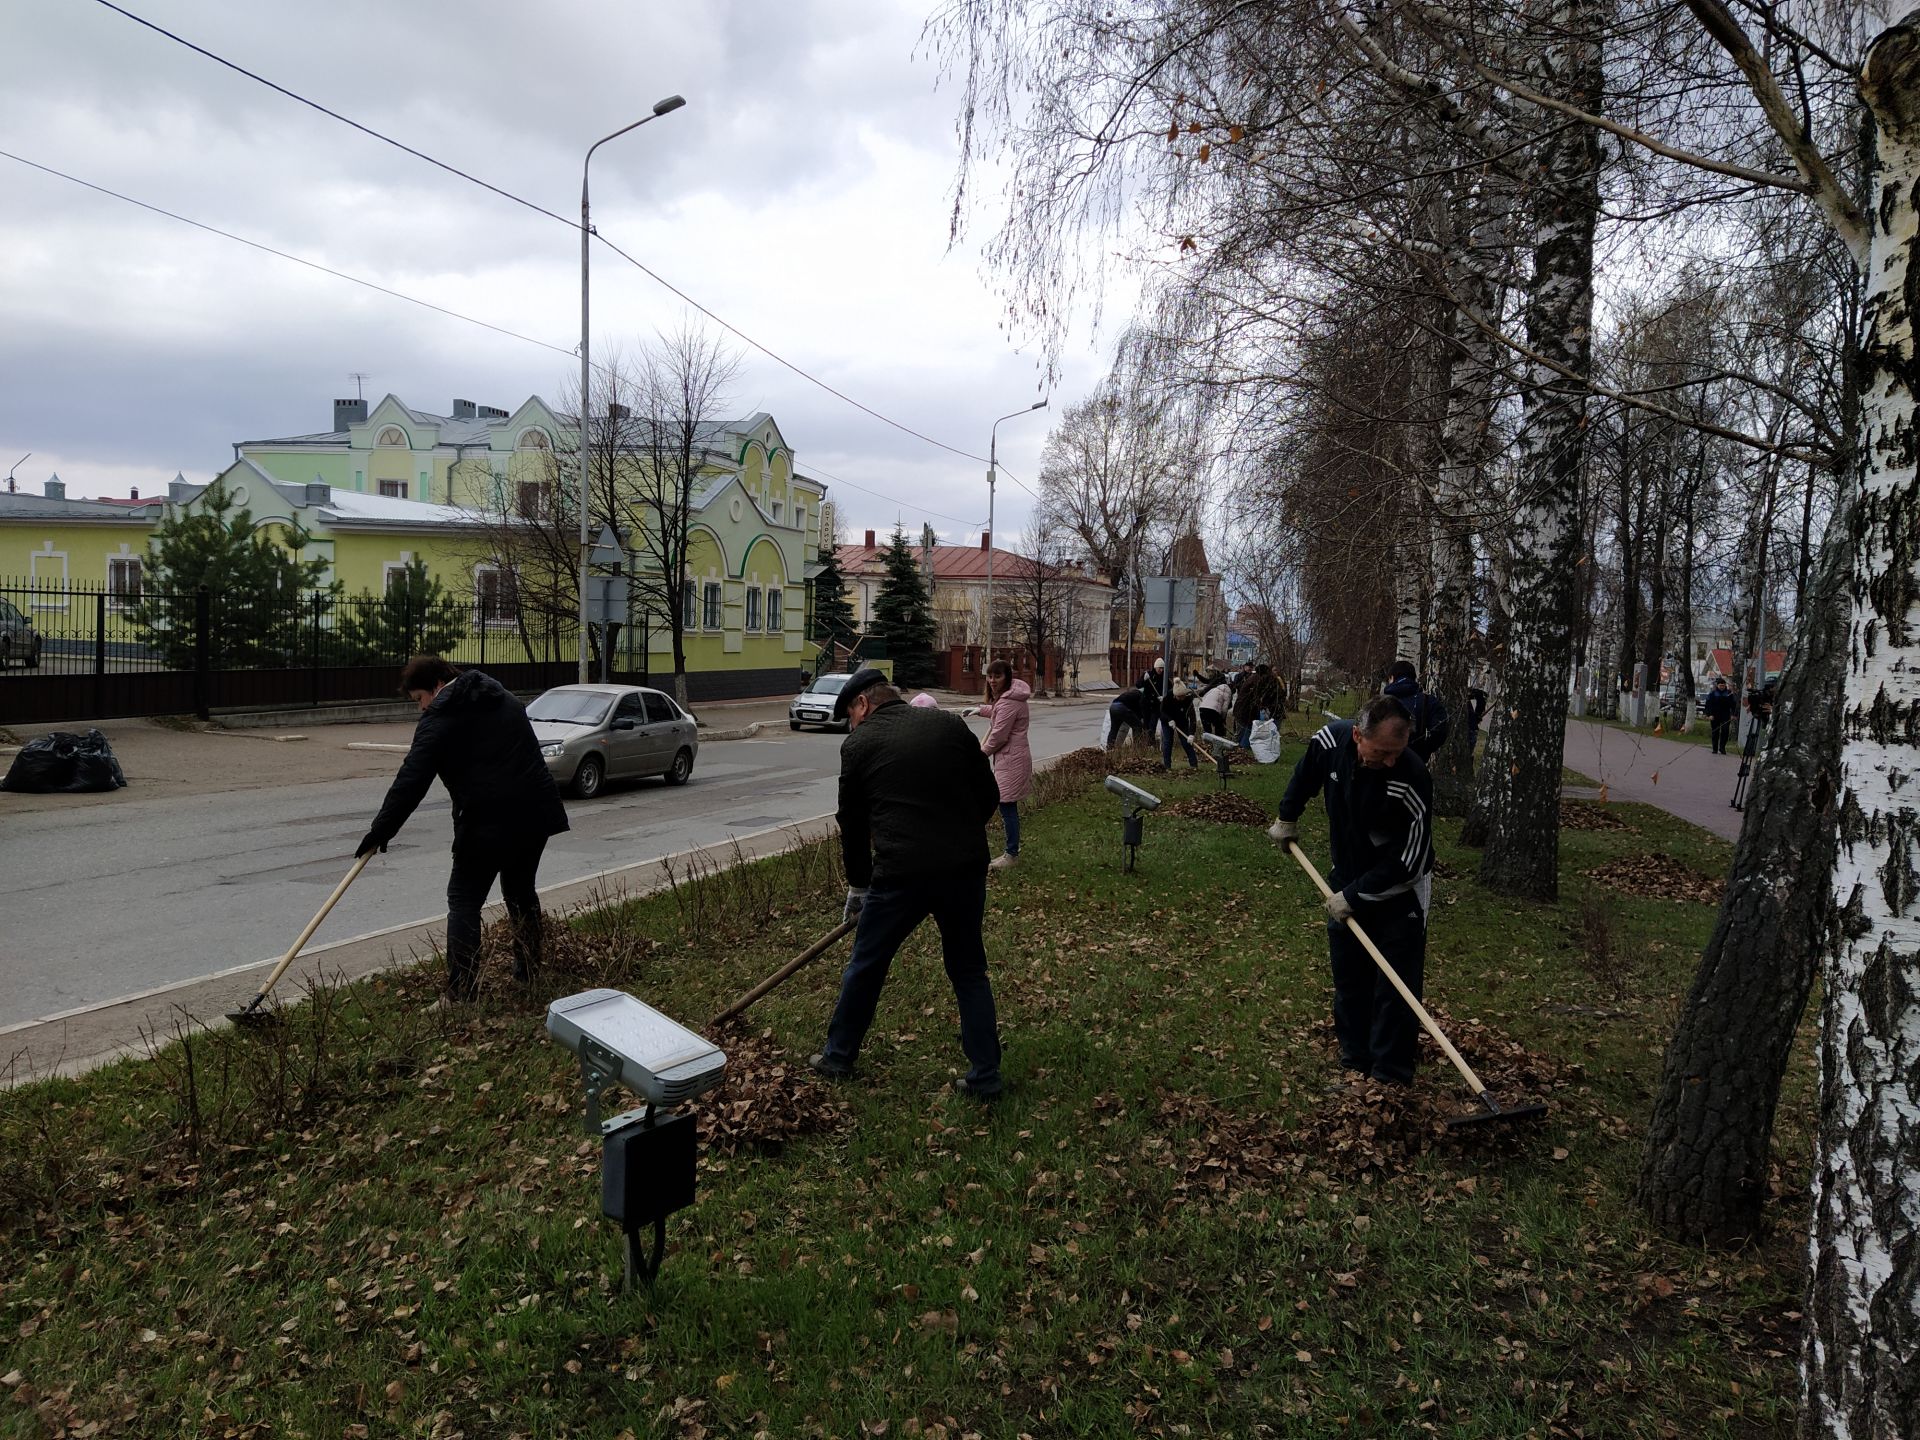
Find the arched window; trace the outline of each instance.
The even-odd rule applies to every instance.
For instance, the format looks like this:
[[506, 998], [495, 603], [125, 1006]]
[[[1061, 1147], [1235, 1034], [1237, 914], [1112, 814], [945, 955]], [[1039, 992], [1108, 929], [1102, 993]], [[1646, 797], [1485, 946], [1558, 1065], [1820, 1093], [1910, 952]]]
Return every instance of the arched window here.
[[530, 428], [521, 432], [516, 444], [516, 449], [522, 451], [548, 451], [552, 448], [549, 436], [542, 429]]
[[410, 448], [406, 434], [399, 426], [387, 425], [379, 432], [375, 441], [376, 448]]

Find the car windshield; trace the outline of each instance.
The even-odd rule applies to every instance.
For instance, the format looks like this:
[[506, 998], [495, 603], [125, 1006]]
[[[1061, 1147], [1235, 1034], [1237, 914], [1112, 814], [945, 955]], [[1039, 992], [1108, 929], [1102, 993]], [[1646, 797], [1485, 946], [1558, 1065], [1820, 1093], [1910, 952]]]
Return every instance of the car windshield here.
[[611, 702], [607, 695], [585, 691], [558, 689], [542, 694], [527, 707], [528, 718], [533, 721], [579, 725], [599, 724], [607, 715]]
[[835, 695], [844, 685], [849, 677], [845, 672], [818, 677], [808, 685], [808, 693]]

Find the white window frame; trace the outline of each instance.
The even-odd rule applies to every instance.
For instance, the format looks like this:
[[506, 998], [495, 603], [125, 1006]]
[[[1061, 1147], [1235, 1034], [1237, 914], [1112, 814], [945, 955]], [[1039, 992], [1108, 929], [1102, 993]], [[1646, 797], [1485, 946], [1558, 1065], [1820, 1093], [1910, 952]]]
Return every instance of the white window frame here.
[[[379, 495], [386, 498], [409, 499], [409, 482], [404, 479], [382, 479], [377, 482]], [[390, 491], [388, 487], [396, 487], [395, 491]]]
[[[411, 449], [411, 440], [403, 427], [392, 424], [386, 424], [375, 434], [374, 449]], [[398, 443], [388, 440], [390, 434], [399, 436]]]
[[702, 629], [711, 632], [724, 631], [724, 587], [721, 581], [712, 579], [702, 581]]
[[699, 629], [701, 590], [700, 582], [689, 576], [683, 580], [682, 593], [682, 633], [690, 632]]
[[807, 505], [803, 502], [796, 502], [793, 507], [793, 518], [792, 527], [804, 533], [807, 527]]
[[765, 631], [769, 634], [784, 633], [784, 589], [778, 585], [767, 588], [765, 606]]
[[408, 562], [403, 560], [382, 562], [382, 580], [381, 597], [383, 598], [393, 593], [393, 584], [396, 574], [404, 578], [408, 568]]
[[[474, 606], [475, 624], [480, 623], [481, 576], [487, 573], [501, 578], [509, 576], [506, 568], [496, 563], [486, 562], [474, 566]], [[517, 605], [513, 610], [497, 612], [487, 617], [485, 623], [489, 629], [513, 628], [518, 624]], [[503, 579], [496, 579], [494, 583], [497, 600]]]
[[[36, 610], [65, 610], [69, 608], [68, 587], [69, 583], [68, 552], [52, 550], [50, 540], [45, 548], [29, 552], [29, 579], [33, 597], [29, 608]], [[40, 598], [39, 585], [41, 581], [40, 561], [59, 561], [59, 598]], [[45, 577], [49, 582], [55, 577]]]
[[744, 613], [744, 629], [755, 633], [761, 629], [762, 593], [758, 586], [749, 585], [745, 590]]
[[771, 500], [769, 504], [771, 522], [778, 525], [783, 525], [784, 503], [779, 500]]
[[[129, 553], [106, 557], [106, 583], [109, 610], [122, 611], [138, 604], [144, 585], [144, 565], [142, 556]], [[114, 579], [116, 566], [132, 566], [135, 578], [135, 589], [130, 593], [116, 589]]]

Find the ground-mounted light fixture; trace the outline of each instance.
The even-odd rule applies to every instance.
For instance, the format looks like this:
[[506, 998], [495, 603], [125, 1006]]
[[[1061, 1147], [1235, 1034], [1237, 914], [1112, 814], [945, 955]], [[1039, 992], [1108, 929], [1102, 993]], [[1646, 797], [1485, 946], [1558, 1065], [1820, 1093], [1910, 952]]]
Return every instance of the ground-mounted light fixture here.
[[1214, 757], [1221, 790], [1225, 791], [1229, 788], [1230, 776], [1230, 753], [1240, 748], [1234, 740], [1226, 736], [1210, 733], [1203, 733], [1199, 738], [1203, 745], [1211, 749]]
[[[578, 1056], [586, 1093], [585, 1132], [602, 1140], [602, 1214], [622, 1225], [625, 1287], [630, 1289], [636, 1276], [651, 1284], [664, 1256], [666, 1216], [694, 1202], [697, 1149], [693, 1116], [673, 1113], [674, 1108], [719, 1084], [725, 1074], [726, 1054], [706, 1039], [622, 991], [600, 988], [557, 999], [548, 1007], [547, 1033]], [[617, 1086], [644, 1100], [640, 1107], [601, 1119], [601, 1096]], [[651, 1255], [642, 1255], [638, 1235], [650, 1223], [653, 1231]]]
[[1122, 799], [1123, 849], [1124, 856], [1123, 871], [1129, 874], [1134, 870], [1137, 852], [1143, 841], [1143, 816], [1146, 811], [1157, 808], [1161, 802], [1159, 797], [1116, 776], [1107, 776], [1104, 782], [1105, 789]]

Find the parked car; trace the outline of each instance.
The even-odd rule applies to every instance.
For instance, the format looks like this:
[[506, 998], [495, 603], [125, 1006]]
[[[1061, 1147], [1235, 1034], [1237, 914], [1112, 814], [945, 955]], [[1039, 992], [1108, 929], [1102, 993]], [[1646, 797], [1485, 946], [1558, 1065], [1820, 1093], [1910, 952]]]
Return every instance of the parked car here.
[[790, 730], [799, 731], [805, 725], [820, 725], [830, 729], [849, 729], [847, 721], [835, 722], [833, 718], [834, 707], [839, 691], [850, 677], [848, 673], [839, 672], [821, 675], [811, 680], [803, 691], [790, 703], [789, 714]]
[[0, 670], [10, 665], [15, 658], [21, 658], [27, 668], [39, 668], [42, 642], [29, 618], [11, 601], [0, 597]]
[[659, 775], [670, 785], [683, 785], [691, 775], [698, 749], [697, 722], [664, 693], [641, 687], [613, 685], [568, 685], [548, 690], [526, 708], [545, 761], [558, 784], [584, 799], [597, 795], [608, 780]]

